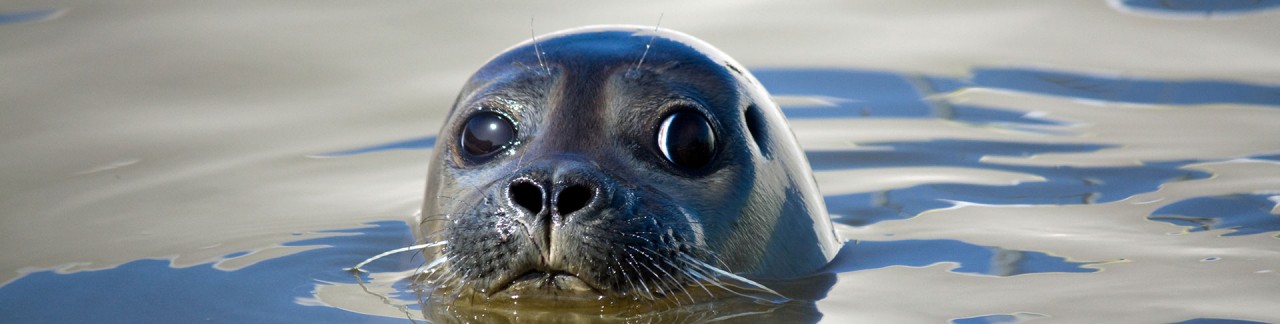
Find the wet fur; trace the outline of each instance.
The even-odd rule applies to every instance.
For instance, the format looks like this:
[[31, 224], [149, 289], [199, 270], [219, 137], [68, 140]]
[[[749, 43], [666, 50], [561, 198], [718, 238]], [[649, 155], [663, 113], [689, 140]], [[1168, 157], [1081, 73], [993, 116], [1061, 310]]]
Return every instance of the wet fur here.
[[[432, 266], [422, 271], [432, 283], [454, 295], [472, 293], [489, 296], [528, 271], [573, 273], [601, 295], [627, 299], [655, 299], [685, 294], [694, 299], [690, 289], [710, 291], [738, 274], [754, 278], [788, 278], [812, 273], [833, 257], [838, 243], [804, 157], [778, 109], [761, 86], [729, 57], [692, 37], [670, 31], [648, 32], [642, 27], [593, 27], [556, 33], [515, 47], [492, 59], [467, 82], [441, 131], [430, 166], [419, 236], [422, 242], [448, 241], [444, 248], [427, 250]], [[683, 170], [664, 162], [652, 142], [661, 119], [677, 106], [697, 108], [710, 118], [721, 146], [713, 163], [702, 171]], [[487, 163], [475, 163], [458, 155], [457, 137], [468, 116], [477, 111], [494, 111], [507, 115], [516, 123], [517, 139], [512, 148]], [[534, 214], [513, 205], [507, 187], [514, 181], [534, 181], [548, 189], [583, 181], [602, 184], [596, 199], [583, 209], [563, 216], [549, 215], [551, 207]], [[647, 48], [643, 65], [637, 63], [638, 48]]]

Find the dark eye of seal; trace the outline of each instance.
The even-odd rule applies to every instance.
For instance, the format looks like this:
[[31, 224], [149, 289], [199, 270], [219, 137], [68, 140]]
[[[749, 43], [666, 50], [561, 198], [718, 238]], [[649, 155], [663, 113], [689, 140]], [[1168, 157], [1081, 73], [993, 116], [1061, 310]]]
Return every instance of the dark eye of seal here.
[[715, 135], [709, 121], [702, 115], [693, 111], [678, 111], [667, 116], [661, 125], [657, 137], [658, 147], [666, 160], [678, 166], [689, 169], [699, 169], [707, 165], [711, 160], [715, 151], [716, 140]]
[[464, 127], [460, 141], [460, 145], [465, 153], [473, 157], [486, 157], [505, 148], [514, 142], [515, 136], [514, 125], [506, 118], [499, 114], [491, 112], [481, 112], [471, 116]]

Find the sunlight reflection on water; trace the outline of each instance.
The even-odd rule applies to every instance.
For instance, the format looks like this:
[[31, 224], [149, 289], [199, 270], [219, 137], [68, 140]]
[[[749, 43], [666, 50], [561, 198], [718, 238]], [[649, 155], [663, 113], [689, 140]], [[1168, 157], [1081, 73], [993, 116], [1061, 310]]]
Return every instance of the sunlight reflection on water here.
[[[1280, 278], [1280, 126], [1280, 85], [1216, 72], [1218, 61], [1208, 67], [1167, 78], [1098, 71], [1090, 66], [1033, 67], [972, 62], [966, 75], [843, 67], [828, 63], [805, 68], [769, 66], [751, 69], [782, 105], [826, 194], [826, 206], [848, 242], [823, 275], [792, 290], [816, 298], [739, 318], [769, 320], [1015, 322], [1044, 318], [1149, 322], [1280, 321], [1275, 309]], [[139, 26], [103, 31], [104, 44], [60, 41], [59, 51], [22, 48], [0, 61], [0, 70], [30, 76], [32, 86], [5, 89], [5, 178], [0, 197], [5, 236], [50, 238], [42, 242], [6, 240], [0, 304], [14, 306], [0, 314], [0, 322], [77, 322], [87, 318], [118, 322], [224, 321], [229, 322], [402, 322], [424, 316], [405, 274], [424, 262], [411, 253], [373, 262], [359, 278], [343, 270], [372, 255], [414, 243], [407, 217], [420, 201], [422, 160], [436, 143], [432, 123], [404, 122], [397, 131], [382, 131], [383, 125], [425, 114], [442, 115], [440, 106], [423, 107], [427, 90], [434, 105], [451, 99], [466, 68], [386, 83], [364, 76], [418, 67], [338, 59], [383, 54], [358, 51], [378, 46], [346, 43], [388, 37], [400, 43], [411, 34], [390, 23], [377, 33], [357, 31], [338, 49], [308, 47], [335, 41], [314, 39], [245, 54], [243, 43], [265, 43], [244, 31], [287, 21], [314, 28], [345, 29], [322, 14], [267, 18], [242, 30], [226, 27], [223, 15], [195, 17], [156, 15], [144, 20], [161, 26], [187, 20], [245, 37], [227, 52], [210, 52], [183, 30], [166, 32], [160, 47], [173, 52], [108, 52], [102, 57], [142, 57], [148, 64], [78, 66], [60, 55], [137, 46]], [[1112, 1], [1108, 4], [1120, 11], [1228, 19], [1272, 13], [1277, 1]], [[43, 9], [0, 10], [0, 45], [39, 42], [16, 32], [61, 27], [62, 17], [106, 8]], [[193, 78], [229, 69], [248, 76], [264, 66], [238, 65], [235, 54], [270, 57], [268, 67], [303, 55], [316, 64], [263, 71], [260, 78]], [[75, 109], [24, 119], [19, 109], [47, 110], [42, 99]], [[58, 75], [77, 80], [106, 75], [101, 85], [59, 82]], [[290, 85], [261, 91], [291, 94], [283, 99], [252, 91], [273, 82]], [[185, 92], [155, 90], [183, 81], [197, 85]], [[160, 72], [183, 67], [197, 68], [177, 77]], [[713, 316], [737, 315], [733, 307], [708, 311]], [[76, 153], [43, 158], [49, 147]], [[665, 320], [717, 318], [683, 313]], [[78, 97], [90, 89], [118, 97]], [[215, 104], [185, 95], [229, 98]], [[1267, 46], [1245, 38], [1243, 49]], [[207, 90], [225, 85], [234, 95]], [[60, 128], [59, 124], [105, 126]]]

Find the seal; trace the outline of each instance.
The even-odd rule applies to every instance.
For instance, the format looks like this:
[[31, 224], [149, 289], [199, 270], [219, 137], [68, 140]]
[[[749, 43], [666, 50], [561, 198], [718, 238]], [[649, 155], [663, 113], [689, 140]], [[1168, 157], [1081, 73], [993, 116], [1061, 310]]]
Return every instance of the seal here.
[[519, 44], [492, 58], [466, 82], [438, 136], [429, 166], [422, 217], [418, 227], [419, 241], [441, 243], [442, 247], [423, 250], [431, 261], [424, 273], [437, 291], [493, 297], [541, 298], [555, 300], [652, 300], [714, 287], [727, 278], [782, 279], [811, 274], [832, 259], [840, 247], [808, 163], [777, 106], [755, 78], [730, 57], [702, 41], [679, 32], [634, 26], [592, 26], [557, 32]]

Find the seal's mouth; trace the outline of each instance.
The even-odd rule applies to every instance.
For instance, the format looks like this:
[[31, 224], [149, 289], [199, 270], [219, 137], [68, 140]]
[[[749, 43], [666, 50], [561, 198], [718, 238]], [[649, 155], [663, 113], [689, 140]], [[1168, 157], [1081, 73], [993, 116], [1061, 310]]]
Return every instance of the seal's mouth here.
[[508, 295], [514, 298], [527, 297], [539, 297], [544, 296], [560, 298], [572, 296], [586, 297], [603, 295], [600, 291], [572, 273], [557, 271], [546, 272], [535, 270], [530, 270], [501, 285], [491, 293], [490, 297], [497, 295]]

